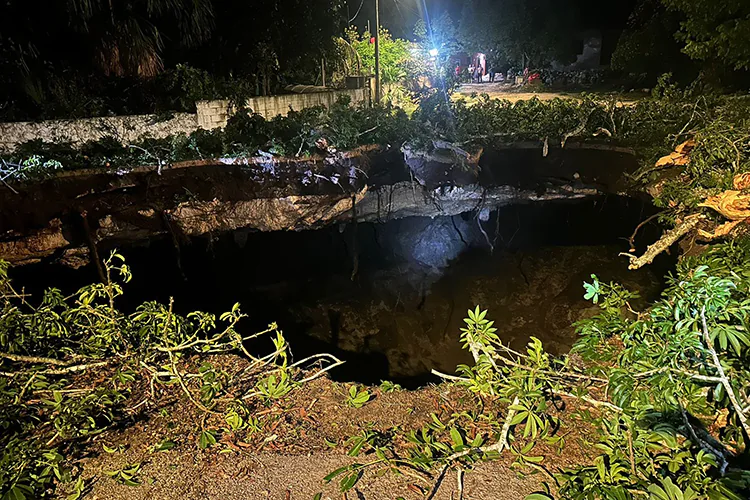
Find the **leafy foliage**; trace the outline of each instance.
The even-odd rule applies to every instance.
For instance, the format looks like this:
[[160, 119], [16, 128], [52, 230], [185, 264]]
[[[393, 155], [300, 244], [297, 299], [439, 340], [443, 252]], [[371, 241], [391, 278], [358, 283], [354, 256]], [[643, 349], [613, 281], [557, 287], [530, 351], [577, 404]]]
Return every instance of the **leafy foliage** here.
[[470, 52], [484, 52], [488, 54], [497, 68], [512, 66], [519, 68], [523, 66], [540, 67], [547, 65], [554, 60], [567, 63], [578, 51], [573, 42], [580, 24], [579, 12], [567, 4], [546, 0], [506, 0], [495, 2], [484, 0], [471, 0], [464, 3], [459, 29], [463, 47]]
[[0, 17], [9, 21], [0, 35], [0, 115], [6, 120], [17, 120], [192, 110], [194, 103], [188, 99], [199, 87], [175, 96], [176, 88], [170, 86], [172, 79], [181, 77], [185, 63], [202, 72], [219, 87], [227, 87], [254, 95], [278, 94], [289, 83], [315, 84], [320, 77], [321, 59], [332, 57], [342, 24], [342, 3], [332, 0], [282, 0], [246, 2], [223, 0], [125, 0], [118, 2], [95, 0], [74, 0], [52, 4], [41, 10], [27, 2], [13, 0], [0, 4]]
[[[328, 479], [344, 474], [341, 489], [351, 488], [368, 468], [397, 470], [400, 463], [426, 471], [461, 460], [467, 464], [496, 457], [508, 449], [518, 470], [540, 470], [544, 458], [533, 452], [540, 441], [563, 450], [566, 421], [573, 420], [587, 429], [583, 445], [599, 453], [592, 462], [555, 473], [556, 497], [568, 499], [688, 499], [692, 498], [743, 499], [750, 491], [750, 476], [738, 451], [748, 449], [747, 416], [750, 411], [750, 373], [747, 369], [750, 344], [747, 328], [750, 317], [750, 239], [715, 246], [701, 256], [682, 259], [661, 300], [644, 312], [633, 311], [630, 302], [637, 296], [615, 283], [604, 283], [592, 274], [592, 282], [584, 284], [585, 297], [598, 305], [601, 313], [576, 325], [580, 336], [571, 356], [555, 358], [545, 352], [539, 340], [533, 338], [523, 353], [502, 344], [495, 325], [480, 308], [469, 310], [460, 339], [475, 361], [473, 365], [458, 366], [458, 382], [485, 402], [476, 414], [455, 414], [446, 422], [432, 414], [432, 422], [421, 429], [404, 433], [411, 446], [408, 457], [394, 453], [392, 444], [401, 431], [382, 432], [372, 428], [348, 441], [353, 457], [371, 450], [379, 459], [338, 469]], [[579, 401], [579, 410], [555, 415], [561, 397]], [[504, 418], [488, 410], [487, 401], [506, 402]], [[476, 422], [489, 422], [491, 433], [476, 433]], [[526, 497], [532, 499], [553, 499], [549, 489]]]
[[[188, 135], [180, 134], [160, 139], [145, 138], [125, 146], [110, 136], [75, 148], [68, 144], [54, 144], [37, 140], [28, 142], [18, 147], [15, 152], [2, 158], [9, 165], [19, 165], [30, 158], [43, 166], [49, 176], [56, 169], [101, 168], [125, 169], [142, 165], [156, 165], [167, 166], [172, 163], [185, 160], [256, 156], [266, 154], [293, 157], [318, 153], [326, 154], [331, 149], [350, 149], [363, 144], [399, 144], [411, 136], [417, 139], [427, 134], [401, 110], [391, 107], [350, 107], [348, 98], [343, 98], [329, 108], [314, 107], [267, 120], [249, 110], [243, 110], [232, 117], [224, 130], [198, 130]], [[21, 181], [28, 180], [20, 175], [9, 179]]]
[[[148, 386], [175, 387], [203, 414], [224, 413], [228, 428], [223, 432], [256, 431], [259, 427], [258, 419], [250, 414], [244, 400], [256, 396], [280, 398], [299, 384], [293, 379], [303, 359], [292, 366], [287, 365], [288, 345], [275, 323], [262, 332], [242, 336], [237, 326], [243, 316], [238, 304], [219, 317], [198, 311], [182, 316], [174, 313], [172, 304], [143, 303], [131, 314], [122, 313], [116, 306], [132, 276], [122, 257], [114, 252], [104, 263], [106, 282], [89, 284], [67, 298], [57, 289], [47, 289], [38, 305], [33, 305], [28, 296], [17, 292], [8, 277], [8, 264], [0, 260], [0, 463], [0, 498], [41, 498], [54, 482], [71, 482], [70, 457], [91, 439], [120, 421], [133, 384], [141, 382]], [[246, 369], [252, 376], [243, 381], [207, 360], [211, 354], [238, 352], [249, 361]], [[258, 359], [245, 349], [244, 343], [248, 338], [272, 336], [273, 352]], [[131, 486], [139, 485], [140, 464], [131, 464], [108, 474], [116, 481]], [[197, 439], [198, 448], [204, 449], [217, 444], [221, 429], [203, 428]], [[101, 381], [92, 388], [88, 382], [82, 387], [76, 375], [99, 369]], [[171, 450], [177, 444], [165, 438], [151, 448], [152, 453]], [[200, 354], [204, 359], [195, 370], [186, 359], [189, 354]], [[125, 448], [104, 446], [104, 451], [112, 454]], [[80, 496], [84, 486], [79, 480], [74, 488]], [[255, 385], [260, 393], [248, 391]]]
[[[380, 63], [382, 84], [401, 83], [407, 75], [406, 68], [410, 54], [410, 49], [412, 45], [408, 40], [393, 38], [386, 28], [381, 27], [379, 34]], [[358, 54], [362, 63], [363, 74], [375, 74], [375, 49], [371, 39], [373, 35], [366, 30], [360, 35], [355, 28], [351, 27], [346, 33], [346, 39]]]
[[360, 408], [366, 404], [371, 398], [371, 394], [365, 389], [359, 390], [356, 385], [352, 385], [349, 389], [348, 394], [346, 401], [347, 406], [354, 408]]
[[[749, 484], [750, 475], [731, 466], [735, 455], [728, 450], [747, 449], [747, 438], [743, 423], [747, 403], [745, 358], [750, 341], [746, 333], [748, 306], [748, 240], [715, 246], [703, 256], [683, 259], [664, 294], [664, 299], [633, 319], [626, 319], [623, 312], [628, 296], [615, 296], [620, 288], [600, 291], [602, 314], [579, 324], [581, 338], [574, 350], [593, 363], [590, 369], [607, 379], [610, 399], [623, 410], [618, 416], [601, 420], [603, 427], [596, 446], [605, 453], [594, 466], [563, 473], [564, 487], [560, 492], [568, 498], [590, 498], [592, 492], [629, 499], [635, 491], [651, 494], [653, 498], [744, 498]], [[720, 414], [728, 417], [718, 436], [710, 436], [701, 422]], [[594, 285], [586, 285], [589, 295]], [[738, 407], [732, 399], [743, 401]], [[613, 348], [614, 338], [619, 348]]]
[[612, 69], [652, 78], [667, 72], [693, 79], [696, 73], [690, 59], [680, 51], [680, 45], [674, 36], [679, 28], [679, 14], [667, 9], [660, 0], [640, 0], [636, 5], [628, 20], [627, 27], [620, 36], [615, 50], [612, 56]]
[[677, 34], [678, 39], [684, 43], [683, 51], [692, 58], [704, 61], [719, 61], [735, 69], [750, 69], [750, 47], [747, 42], [750, 31], [750, 6], [745, 2], [738, 0], [715, 2], [708, 0], [662, 0], [664, 4], [680, 13], [684, 16]]

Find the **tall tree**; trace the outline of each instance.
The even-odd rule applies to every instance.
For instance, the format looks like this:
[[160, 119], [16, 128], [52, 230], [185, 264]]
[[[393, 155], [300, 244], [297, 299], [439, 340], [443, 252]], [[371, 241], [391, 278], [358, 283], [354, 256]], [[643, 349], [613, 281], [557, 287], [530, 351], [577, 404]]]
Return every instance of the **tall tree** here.
[[107, 75], [154, 76], [162, 67], [162, 53], [166, 46], [194, 45], [204, 40], [213, 28], [212, 0], [70, 0], [55, 2], [41, 2], [37, 0], [7, 0], [0, 4], [0, 18], [5, 20], [0, 30], [0, 45], [6, 58], [3, 62], [15, 66], [31, 75], [35, 65], [46, 67], [76, 67], [82, 69], [93, 64]]
[[[379, 43], [381, 75], [383, 84], [389, 84], [396, 83], [404, 79], [406, 75], [406, 69], [410, 56], [410, 42], [402, 39], [393, 38], [387, 29], [381, 27], [379, 34], [380, 38]], [[346, 38], [349, 43], [359, 55], [363, 71], [370, 74], [374, 74], [375, 68], [375, 52], [374, 45], [371, 41], [372, 34], [367, 31], [360, 35], [355, 27], [347, 29]]]
[[455, 53], [460, 50], [460, 46], [458, 33], [458, 29], [454, 23], [449, 13], [445, 11], [431, 24], [431, 38], [429, 42], [433, 46], [430, 48], [437, 48], [442, 54], [449, 55]]
[[314, 83], [316, 76], [320, 74], [321, 59], [336, 50], [335, 38], [341, 35], [345, 21], [340, 0], [256, 0], [252, 2], [232, 0], [213, 0], [216, 26], [209, 40], [197, 49], [173, 55], [173, 61], [187, 60], [206, 69], [215, 74], [241, 76], [258, 79], [260, 89], [271, 90], [286, 82]]
[[459, 30], [463, 47], [468, 51], [492, 52], [496, 57], [505, 59], [513, 64], [525, 64], [535, 66], [541, 66], [556, 60], [563, 62], [570, 60], [578, 51], [575, 42], [578, 38], [580, 29], [579, 14], [574, 5], [554, 0], [467, 0], [464, 6]]
[[683, 52], [692, 58], [705, 62], [709, 65], [718, 63], [726, 65], [736, 70], [743, 69], [750, 69], [750, 3], [746, 0], [662, 0], [666, 6], [681, 14], [683, 18], [676, 36], [684, 44]]
[[212, 0], [122, 0], [115, 2], [111, 0], [68, 0], [69, 21], [72, 27], [84, 33], [91, 42], [95, 60], [107, 75], [124, 75], [153, 76], [163, 68], [161, 55], [166, 39], [187, 46], [196, 45], [207, 37], [213, 26]]
[[653, 78], [664, 73], [671, 72], [680, 80], [694, 77], [693, 64], [680, 50], [680, 45], [675, 38], [675, 33], [679, 28], [679, 16], [676, 12], [670, 11], [658, 0], [640, 0], [629, 17], [626, 28], [621, 34], [612, 57], [611, 65], [613, 69], [630, 73], [649, 76]]

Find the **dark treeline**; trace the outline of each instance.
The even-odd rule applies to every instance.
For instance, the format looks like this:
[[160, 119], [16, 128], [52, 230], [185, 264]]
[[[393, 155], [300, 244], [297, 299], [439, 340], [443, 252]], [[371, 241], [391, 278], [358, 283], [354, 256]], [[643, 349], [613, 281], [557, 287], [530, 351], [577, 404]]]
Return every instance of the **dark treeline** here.
[[[336, 68], [336, 61], [347, 57], [338, 41], [351, 21], [362, 29], [373, 15], [371, 1], [345, 3], [338, 0], [71, 0], [56, 2], [38, 0], [6, 0], [0, 8], [0, 119], [11, 120], [190, 110], [196, 98], [237, 97], [278, 93], [291, 83], [322, 84], [321, 60]], [[701, 83], [724, 88], [746, 87], [750, 54], [745, 43], [750, 26], [749, 2], [722, 0], [631, 0], [607, 3], [590, 0], [498, 0], [434, 1], [410, 9], [382, 0], [383, 26], [394, 29], [396, 35], [412, 38], [421, 33], [442, 49], [442, 53], [485, 51], [495, 68], [548, 68], [554, 61], [563, 65], [572, 62], [581, 49], [584, 32], [601, 34], [603, 62], [617, 73], [634, 76], [647, 87], [662, 73], [672, 73], [676, 80], [686, 84], [698, 79]]]

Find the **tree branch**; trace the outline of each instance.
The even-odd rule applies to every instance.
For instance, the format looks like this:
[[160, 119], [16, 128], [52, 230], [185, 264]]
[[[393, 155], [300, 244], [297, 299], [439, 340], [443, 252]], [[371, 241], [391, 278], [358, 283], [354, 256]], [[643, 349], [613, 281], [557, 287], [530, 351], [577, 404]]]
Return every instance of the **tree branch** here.
[[32, 356], [20, 355], [8, 353], [0, 352], [0, 358], [4, 358], [13, 361], [25, 363], [32, 363], [47, 364], [59, 366], [66, 366], [68, 363], [64, 361], [52, 358]]
[[707, 349], [711, 355], [715, 369], [716, 369], [722, 384], [736, 412], [744, 431], [746, 443], [744, 448], [747, 448], [747, 441], [750, 434], [750, 426], [741, 406], [738, 401], [735, 393], [722, 367], [717, 353], [713, 346], [708, 329], [705, 314], [705, 304], [701, 310], [701, 316], [703, 332], [703, 338]]
[[643, 255], [639, 257], [629, 253], [620, 253], [630, 259], [629, 269], [634, 270], [642, 267], [653, 262], [654, 258], [669, 248], [669, 247], [695, 228], [699, 222], [706, 218], [700, 214], [695, 214], [690, 216], [686, 217], [685, 221], [669, 231], [663, 234], [661, 238], [647, 248]]
[[484, 454], [492, 452], [500, 453], [504, 450], [509, 447], [508, 440], [511, 424], [516, 412], [513, 407], [519, 404], [519, 398], [516, 396], [510, 406], [498, 441], [492, 445], [482, 447], [470, 448], [453, 454], [447, 458], [447, 462], [442, 469], [432, 489], [428, 495], [427, 500], [433, 499], [438, 490], [443, 478], [448, 470], [453, 464], [457, 460], [464, 457], [478, 452]]

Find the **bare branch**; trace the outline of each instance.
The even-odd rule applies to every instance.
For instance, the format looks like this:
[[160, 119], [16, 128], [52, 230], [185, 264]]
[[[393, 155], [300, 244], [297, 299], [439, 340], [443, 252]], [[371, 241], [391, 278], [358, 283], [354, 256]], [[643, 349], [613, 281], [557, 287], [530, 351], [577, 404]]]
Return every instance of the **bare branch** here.
[[57, 359], [45, 357], [32, 356], [20, 355], [8, 353], [0, 352], [0, 358], [4, 358], [13, 361], [25, 363], [31, 363], [48, 364], [58, 366], [66, 366], [68, 363], [64, 361]]
[[663, 234], [661, 238], [647, 248], [643, 255], [639, 257], [629, 253], [620, 253], [630, 259], [629, 269], [634, 270], [642, 267], [653, 262], [654, 258], [666, 250], [680, 239], [692, 230], [706, 217], [700, 214], [695, 214], [690, 216], [686, 217], [685, 221], [669, 231]]

